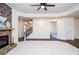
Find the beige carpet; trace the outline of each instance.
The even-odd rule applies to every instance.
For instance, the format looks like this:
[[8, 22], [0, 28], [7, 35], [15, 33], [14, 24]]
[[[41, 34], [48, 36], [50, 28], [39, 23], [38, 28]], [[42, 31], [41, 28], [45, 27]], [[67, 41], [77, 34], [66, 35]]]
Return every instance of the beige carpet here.
[[5, 55], [74, 55], [72, 54], [76, 55], [79, 54], [79, 49], [67, 43], [58, 41], [25, 41], [17, 44], [19, 45], [8, 53]]

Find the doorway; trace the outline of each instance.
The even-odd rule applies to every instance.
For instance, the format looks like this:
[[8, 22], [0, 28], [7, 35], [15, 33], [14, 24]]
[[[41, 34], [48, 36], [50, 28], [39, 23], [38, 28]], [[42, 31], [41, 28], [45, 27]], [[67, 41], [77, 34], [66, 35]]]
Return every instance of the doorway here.
[[29, 18], [29, 20], [27, 17], [19, 16], [18, 19], [19, 17], [18, 26], [18, 32], [19, 30], [18, 35], [18, 37], [19, 41], [18, 39], [19, 43], [21, 41], [26, 41], [27, 37], [32, 33], [33, 26], [32, 23], [33, 25], [33, 20]]

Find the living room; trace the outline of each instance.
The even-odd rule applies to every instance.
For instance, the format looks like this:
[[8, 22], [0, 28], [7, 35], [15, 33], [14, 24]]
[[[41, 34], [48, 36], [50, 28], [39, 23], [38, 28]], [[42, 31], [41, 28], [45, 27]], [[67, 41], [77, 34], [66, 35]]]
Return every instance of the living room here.
[[[4, 35], [8, 34], [9, 37], [7, 38], [9, 39], [8, 42], [9, 47], [5, 48], [7, 46], [2, 47], [0, 51], [1, 51], [1, 54], [6, 54], [13, 55], [18, 54], [16, 55], [24, 54], [22, 55], [34, 54], [32, 55], [39, 54], [37, 55], [42, 54], [40, 55], [45, 54], [49, 54], [47, 55], [51, 54], [52, 55], [56, 54], [54, 55], [61, 54], [79, 54], [78, 52], [79, 44], [79, 25], [78, 27], [79, 23], [79, 3], [0, 3], [0, 9], [1, 7], [0, 14], [1, 12], [0, 18], [3, 22], [4, 23], [0, 23], [1, 25], [0, 32], [1, 30], [0, 34], [1, 33], [1, 39], [3, 35], [2, 34], [4, 34]], [[29, 30], [30, 35], [27, 35], [27, 30], [26, 32], [27, 28], [31, 28], [30, 32]], [[40, 4], [42, 6], [42, 5], [46, 7], [43, 8], [41, 6], [40, 10], [39, 8]], [[52, 5], [54, 7], [48, 7], [48, 5]], [[19, 42], [19, 38], [23, 39]], [[63, 48], [65, 45], [66, 49], [63, 49]], [[24, 30], [24, 26], [26, 25], [26, 27]], [[52, 50], [53, 48], [53, 53], [51, 52]], [[61, 49], [58, 48], [61, 46]], [[64, 51], [63, 53], [62, 48]], [[20, 48], [23, 47], [23, 49]], [[5, 49], [9, 48], [8, 49], [8, 50]], [[36, 5], [38, 6], [33, 6]], [[52, 37], [49, 36], [51, 35]], [[55, 49], [54, 47], [55, 45]], [[38, 50], [37, 48], [38, 46]], [[32, 27], [29, 27], [30, 26]], [[44, 49], [45, 48], [47, 49]], [[25, 49], [27, 50], [24, 50]]]

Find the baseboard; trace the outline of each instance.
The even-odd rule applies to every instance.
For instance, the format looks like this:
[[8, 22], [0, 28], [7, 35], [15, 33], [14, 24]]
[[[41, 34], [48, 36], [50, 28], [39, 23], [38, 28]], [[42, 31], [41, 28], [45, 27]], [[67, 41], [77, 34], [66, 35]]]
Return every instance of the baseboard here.
[[25, 37], [19, 37], [19, 39], [23, 39]]
[[74, 40], [79, 40], [79, 39], [75, 38]]
[[52, 39], [48, 38], [27, 38], [26, 40], [38, 41], [48, 41]]
[[19, 37], [21, 38], [18, 38], [19, 43], [20, 41], [24, 41], [24, 37]]

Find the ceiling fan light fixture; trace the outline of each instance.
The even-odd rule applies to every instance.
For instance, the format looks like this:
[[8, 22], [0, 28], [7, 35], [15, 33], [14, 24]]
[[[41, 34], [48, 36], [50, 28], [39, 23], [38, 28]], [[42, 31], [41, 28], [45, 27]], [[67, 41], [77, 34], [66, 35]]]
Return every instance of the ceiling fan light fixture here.
[[41, 5], [36, 4], [38, 5], [30, 5], [33, 6], [39, 6], [39, 8], [38, 7], [37, 11], [41, 9], [45, 9], [43, 10], [47, 11], [47, 8], [45, 7], [55, 7], [55, 5], [53, 4], [41, 3], [39, 4]]

